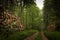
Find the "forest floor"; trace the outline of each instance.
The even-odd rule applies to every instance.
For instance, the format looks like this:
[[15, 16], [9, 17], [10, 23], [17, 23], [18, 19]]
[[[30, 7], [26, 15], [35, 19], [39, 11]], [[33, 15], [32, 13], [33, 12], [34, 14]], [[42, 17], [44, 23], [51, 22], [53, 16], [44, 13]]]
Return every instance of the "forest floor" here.
[[38, 34], [38, 32], [34, 33], [33, 35], [26, 38], [23, 40], [35, 40], [35, 39]]
[[[34, 33], [33, 35], [26, 38], [23, 40], [35, 40], [36, 36], [37, 38], [38, 32]], [[44, 32], [41, 32], [41, 36], [42, 40], [48, 40], [48, 39], [44, 34]]]
[[41, 32], [41, 36], [42, 40], [48, 40], [48, 39], [44, 34], [44, 32]]

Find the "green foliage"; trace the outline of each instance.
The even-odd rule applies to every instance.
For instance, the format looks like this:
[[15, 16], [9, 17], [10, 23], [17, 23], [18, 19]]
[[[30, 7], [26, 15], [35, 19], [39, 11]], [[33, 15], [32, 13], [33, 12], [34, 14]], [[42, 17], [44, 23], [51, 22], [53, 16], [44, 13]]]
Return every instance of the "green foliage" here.
[[60, 22], [59, 19], [60, 21], [60, 16], [59, 12], [60, 14], [59, 10], [60, 12], [60, 7], [59, 3], [60, 1], [58, 0], [45, 0], [44, 3], [44, 10], [43, 8], [44, 12], [43, 10], [44, 14], [44, 17], [46, 25], [47, 27], [48, 25], [48, 24], [55, 21], [57, 26], [58, 24], [59, 26]]
[[40, 26], [40, 14], [39, 16], [40, 12], [40, 11], [38, 7], [35, 6], [37, 5], [31, 5], [31, 6], [24, 9], [24, 14], [23, 12], [22, 17], [23, 23], [27, 29], [34, 28], [36, 28]]
[[50, 40], [60, 40], [60, 32], [45, 32], [46, 37]]
[[7, 37], [14, 33], [15, 31], [10, 28], [10, 26], [0, 26], [0, 40], [4, 40], [8, 38]]
[[0, 40], [23, 40], [27, 37], [32, 35], [36, 32], [38, 31], [36, 30], [25, 30], [21, 32], [19, 32], [15, 31], [15, 33], [12, 29], [12, 32], [14, 33], [10, 34], [11, 32], [8, 31], [9, 34], [5, 33], [0, 34]]
[[54, 8], [55, 4], [54, 6], [54, 1], [52, 0], [45, 0], [44, 5], [44, 9], [43, 10], [44, 14], [44, 18], [47, 26], [50, 22], [52, 22], [56, 21], [56, 13], [54, 12], [56, 12]]
[[16, 0], [0, 0], [0, 5], [2, 5], [3, 6], [5, 10], [14, 11], [14, 9], [16, 5]]
[[34, 30], [29, 30], [27, 31], [26, 29], [25, 31], [19, 32], [17, 32], [11, 35], [6, 39], [9, 40], [23, 40], [27, 37], [30, 36], [36, 32], [38, 31]]

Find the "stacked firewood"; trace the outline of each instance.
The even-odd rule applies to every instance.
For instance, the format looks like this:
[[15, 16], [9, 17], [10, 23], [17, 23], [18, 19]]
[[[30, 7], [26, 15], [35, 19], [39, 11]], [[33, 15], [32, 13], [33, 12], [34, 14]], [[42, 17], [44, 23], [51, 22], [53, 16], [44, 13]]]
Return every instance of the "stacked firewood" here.
[[[4, 10], [2, 7], [3, 6], [0, 6], [0, 10], [1, 8], [0, 13], [0, 27], [2, 25], [6, 26], [11, 25], [11, 29], [13, 29], [21, 31], [23, 28], [23, 27], [20, 21], [20, 17], [18, 17], [12, 14], [14, 13], [5, 11]], [[13, 27], [12, 24], [12, 22], [14, 26], [15, 25], [17, 27]]]

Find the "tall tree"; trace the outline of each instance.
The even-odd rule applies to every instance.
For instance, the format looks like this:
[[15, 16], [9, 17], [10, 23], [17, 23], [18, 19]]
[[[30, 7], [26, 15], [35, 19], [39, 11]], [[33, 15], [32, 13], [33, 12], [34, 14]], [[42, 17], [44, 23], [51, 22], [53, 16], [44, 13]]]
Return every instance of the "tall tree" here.
[[59, 6], [60, 7], [59, 3], [60, 1], [58, 0], [45, 0], [44, 3], [44, 10], [43, 8], [44, 12], [45, 23], [48, 23], [46, 24], [47, 26], [51, 24], [55, 24], [57, 26], [60, 22], [60, 21], [57, 20], [60, 20], [59, 16], [60, 18], [59, 12], [60, 14], [59, 10], [60, 10]]
[[[40, 11], [38, 7], [37, 8], [35, 4], [33, 5], [31, 5], [31, 6], [24, 9], [25, 10], [23, 16], [23, 20], [26, 27], [26, 28], [30, 28], [28, 29], [33, 28], [38, 28], [39, 27], [39, 23], [40, 19], [39, 21], [40, 17], [40, 14], [39, 16], [40, 12]], [[38, 24], [37, 25], [37, 23], [38, 23]]]

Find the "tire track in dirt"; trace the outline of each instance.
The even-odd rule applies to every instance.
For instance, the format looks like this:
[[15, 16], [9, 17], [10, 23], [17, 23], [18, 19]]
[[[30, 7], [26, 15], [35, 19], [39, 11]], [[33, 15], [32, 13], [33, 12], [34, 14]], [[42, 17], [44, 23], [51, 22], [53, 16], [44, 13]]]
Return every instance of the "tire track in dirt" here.
[[26, 38], [23, 40], [35, 40], [35, 39], [38, 34], [38, 32], [34, 33], [33, 35]]
[[41, 36], [42, 40], [48, 40], [48, 39], [44, 34], [44, 32], [41, 32]]

